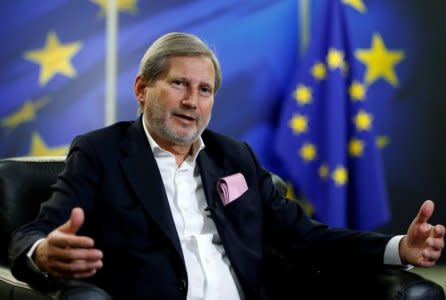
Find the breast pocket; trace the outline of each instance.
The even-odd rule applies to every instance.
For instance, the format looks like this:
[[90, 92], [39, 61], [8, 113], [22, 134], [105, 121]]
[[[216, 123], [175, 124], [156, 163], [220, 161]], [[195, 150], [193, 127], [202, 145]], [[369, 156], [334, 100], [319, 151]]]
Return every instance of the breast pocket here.
[[262, 208], [260, 199], [257, 194], [249, 190], [248, 190], [238, 198], [235, 199], [227, 205], [223, 206], [223, 210], [225, 215], [233, 229], [243, 237], [247, 237], [252, 234], [261, 223]]

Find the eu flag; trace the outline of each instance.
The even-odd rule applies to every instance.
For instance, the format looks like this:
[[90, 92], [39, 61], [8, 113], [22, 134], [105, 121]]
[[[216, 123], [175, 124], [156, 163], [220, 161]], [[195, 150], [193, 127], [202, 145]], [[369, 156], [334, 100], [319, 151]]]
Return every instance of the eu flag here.
[[315, 218], [333, 227], [347, 227], [357, 229], [371, 229], [389, 220], [389, 211], [380, 154], [375, 142], [374, 125], [374, 115], [368, 106], [367, 87], [361, 80], [362, 76], [357, 72], [343, 6], [340, 1], [324, 1], [323, 15], [312, 37], [310, 46], [297, 72], [281, 109], [281, 116], [276, 137], [276, 151], [293, 186], [313, 205]]
[[294, 26], [297, 22], [297, 5], [295, 0], [273, 1], [268, 0], [246, 1], [231, 0], [213, 1], [170, 1], [116, 0], [116, 12], [119, 20], [115, 31], [106, 31], [106, 23], [108, 16], [108, 0], [96, 0], [73, 1], [69, 0], [40, 1], [38, 5], [29, 5], [29, 0], [17, 0], [0, 2], [0, 17], [5, 25], [0, 31], [0, 60], [2, 67], [0, 74], [0, 157], [28, 155], [64, 155], [72, 139], [77, 135], [106, 125], [105, 114], [106, 76], [113, 72], [106, 72], [108, 47], [107, 38], [112, 36], [116, 42], [115, 83], [106, 86], [115, 88], [116, 100], [106, 102], [116, 110], [116, 121], [135, 119], [137, 105], [132, 88], [140, 59], [153, 40], [163, 34], [172, 31], [181, 31], [196, 34], [215, 50], [219, 58], [224, 75], [224, 84], [216, 98], [213, 116], [210, 125], [212, 129], [247, 140], [258, 149], [265, 132], [272, 132], [271, 123], [276, 120], [276, 107], [280, 100], [296, 60], [294, 50], [299, 39]]
[[38, 156], [45, 155], [62, 155], [66, 154], [70, 140], [76, 135], [90, 129], [95, 129], [102, 126], [104, 78], [103, 55], [104, 51], [104, 19], [97, 17], [98, 7], [91, 2], [59, 0], [57, 1], [43, 1], [31, 6], [25, 1], [2, 2], [0, 6], [0, 16], [5, 25], [0, 34], [0, 40], [3, 46], [0, 52], [0, 59], [3, 71], [0, 75], [0, 157], [28, 155]]

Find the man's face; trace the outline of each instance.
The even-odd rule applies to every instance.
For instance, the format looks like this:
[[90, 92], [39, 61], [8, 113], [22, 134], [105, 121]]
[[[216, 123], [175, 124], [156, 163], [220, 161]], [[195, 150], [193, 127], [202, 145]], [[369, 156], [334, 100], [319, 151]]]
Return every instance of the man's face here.
[[[193, 144], [198, 138], [209, 123], [214, 99], [214, 68], [212, 62], [209, 58], [201, 56], [177, 56], [168, 58], [168, 70], [160, 74], [153, 84], [144, 83], [142, 78], [137, 79], [135, 85], [135, 89], [138, 100], [143, 107], [144, 116], [147, 127], [154, 138], [161, 145], [169, 145], [173, 144], [188, 145]], [[139, 89], [142, 93], [138, 94], [138, 87], [139, 83], [145, 86]]]

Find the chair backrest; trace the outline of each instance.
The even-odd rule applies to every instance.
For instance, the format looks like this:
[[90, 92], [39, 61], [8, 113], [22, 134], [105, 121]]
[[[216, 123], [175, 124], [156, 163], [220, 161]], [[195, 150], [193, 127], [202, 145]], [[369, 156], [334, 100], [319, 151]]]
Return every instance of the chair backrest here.
[[64, 166], [65, 157], [21, 157], [0, 159], [0, 264], [5, 265], [9, 265], [8, 255], [7, 251], [10, 238], [12, 232], [21, 225], [34, 219], [38, 213], [41, 203], [49, 198], [51, 191], [50, 186], [56, 182], [57, 176], [62, 170]]

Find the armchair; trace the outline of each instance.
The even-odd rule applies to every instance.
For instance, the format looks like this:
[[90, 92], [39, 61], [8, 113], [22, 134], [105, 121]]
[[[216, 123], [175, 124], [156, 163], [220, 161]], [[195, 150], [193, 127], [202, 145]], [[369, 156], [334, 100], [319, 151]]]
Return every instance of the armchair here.
[[[15, 279], [11, 273], [7, 250], [10, 236], [13, 230], [22, 224], [32, 220], [39, 210], [40, 203], [46, 200], [50, 194], [49, 186], [55, 182], [57, 175], [64, 166], [64, 157], [42, 158], [14, 158], [0, 159], [0, 299], [10, 300], [25, 299], [68, 299], [72, 300], [83, 299], [91, 299], [95, 300], [112, 299], [105, 291], [97, 287], [73, 280], [69, 281], [63, 281], [58, 285], [49, 289], [31, 286]], [[296, 295], [300, 299], [321, 299], [339, 297], [343, 299], [385, 299], [418, 300], [422, 299], [437, 300], [445, 300], [445, 295], [441, 286], [414, 273], [389, 267], [378, 270], [366, 270], [344, 275], [344, 271], [336, 270], [318, 270], [309, 265], [305, 266], [300, 262], [291, 261], [276, 252], [269, 251], [266, 263], [270, 280], [268, 280], [271, 299], [289, 299], [291, 295]], [[272, 173], [273, 181], [280, 191], [284, 192], [285, 184], [281, 178]], [[307, 287], [308, 294], [302, 295], [299, 287]]]
[[14, 278], [10, 270], [10, 264], [8, 256], [8, 249], [9, 239], [12, 231], [21, 225], [30, 221], [37, 215], [41, 203], [51, 196], [49, 186], [55, 182], [57, 175], [62, 169], [64, 165], [64, 157], [43, 158], [31, 157], [0, 159], [0, 284], [0, 300], [22, 300], [26, 299], [37, 300], [53, 299], [68, 300], [100, 300], [111, 299], [106, 292], [99, 288], [76, 280], [66, 280], [47, 288], [31, 286]]

